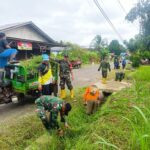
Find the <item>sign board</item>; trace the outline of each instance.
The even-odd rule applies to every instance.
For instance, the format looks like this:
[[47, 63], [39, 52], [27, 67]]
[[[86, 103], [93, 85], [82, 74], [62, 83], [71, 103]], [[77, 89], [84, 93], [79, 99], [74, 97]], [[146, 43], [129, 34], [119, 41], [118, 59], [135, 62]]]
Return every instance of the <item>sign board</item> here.
[[28, 42], [17, 42], [18, 49], [21, 50], [32, 50], [32, 43]]

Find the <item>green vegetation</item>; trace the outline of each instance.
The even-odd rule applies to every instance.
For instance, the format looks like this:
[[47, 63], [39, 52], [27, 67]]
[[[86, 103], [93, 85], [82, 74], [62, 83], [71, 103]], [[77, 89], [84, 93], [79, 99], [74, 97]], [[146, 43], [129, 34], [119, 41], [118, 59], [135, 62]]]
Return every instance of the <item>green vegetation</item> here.
[[[33, 114], [14, 120], [8, 121], [6, 126], [6, 123], [0, 125], [0, 149], [3, 150], [21, 150], [28, 145], [30, 145], [33, 141], [44, 133], [43, 125], [42, 125], [40, 121], [35, 114]], [[34, 107], [33, 109], [35, 109]]]
[[116, 55], [120, 55], [121, 52], [125, 52], [125, 47], [124, 49], [123, 45], [120, 44], [118, 40], [112, 40], [109, 45], [109, 50], [110, 52], [115, 54]]
[[132, 67], [139, 67], [140, 65], [140, 57], [136, 52], [134, 55], [133, 53], [130, 57], [131, 62], [132, 60]]
[[83, 64], [88, 64], [94, 61], [94, 62], [98, 62], [100, 57], [98, 52], [96, 51], [91, 51], [83, 48], [76, 44], [67, 43], [67, 45], [68, 45], [66, 50], [65, 50], [56, 57], [58, 58], [62, 57], [63, 54], [66, 53], [69, 55], [69, 59], [72, 60], [76, 60], [81, 59]]
[[42, 57], [40, 56], [35, 56], [30, 59], [21, 61], [21, 65], [22, 65], [28, 69], [32, 71], [33, 69], [33, 72], [36, 68], [37, 70], [37, 68], [41, 62], [42, 61]]
[[129, 12], [126, 17], [127, 20], [131, 22], [133, 22], [137, 20], [138, 19], [140, 19], [140, 33], [133, 38], [132, 38], [128, 41], [124, 41], [125, 46], [126, 45], [130, 52], [135, 54], [136, 53], [140, 59], [148, 59], [150, 64], [150, 27], [149, 29], [150, 21], [150, 14], [149, 16], [150, 10], [150, 1], [148, 0], [142, 0], [144, 1], [139, 1]]
[[[120, 149], [122, 150], [135, 149], [146, 150], [150, 148], [150, 140], [149, 136], [150, 130], [150, 100], [150, 80], [149, 76], [150, 72], [150, 66], [145, 66], [138, 69], [138, 70], [132, 73], [133, 85], [131, 88], [123, 90], [120, 92], [109, 97], [106, 103], [103, 104], [97, 113], [91, 116], [86, 116], [84, 107], [82, 104], [82, 96], [85, 88], [79, 89], [76, 93], [76, 98], [77, 102], [71, 102], [73, 106], [73, 109], [68, 118], [71, 128], [65, 131], [65, 135], [64, 138], [59, 138], [56, 134], [56, 132], [50, 133], [50, 135], [42, 128], [40, 120], [34, 116], [25, 118], [18, 125], [5, 127], [1, 127], [3, 134], [0, 134], [0, 143], [1, 149], [11, 149], [14, 145], [14, 149], [22, 149], [27, 146], [31, 144], [30, 148], [34, 150], [38, 149], [49, 150], [71, 150], [75, 149], [80, 150], [97, 150], [101, 149], [106, 150]], [[40, 144], [32, 141], [41, 134], [45, 133], [43, 140], [40, 139]]]

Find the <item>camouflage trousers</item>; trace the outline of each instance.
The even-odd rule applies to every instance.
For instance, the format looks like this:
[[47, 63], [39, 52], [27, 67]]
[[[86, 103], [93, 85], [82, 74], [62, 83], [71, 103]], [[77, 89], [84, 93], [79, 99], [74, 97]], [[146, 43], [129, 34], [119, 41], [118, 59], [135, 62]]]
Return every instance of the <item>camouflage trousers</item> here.
[[42, 122], [45, 128], [49, 130], [50, 129], [58, 129], [59, 127], [57, 120], [57, 116], [58, 114], [51, 112], [46, 112], [46, 118], [45, 119], [41, 119]]
[[70, 75], [66, 75], [64, 76], [60, 76], [60, 84], [61, 90], [64, 90], [65, 88], [65, 83], [70, 91], [71, 90], [73, 89], [73, 88], [70, 77]]

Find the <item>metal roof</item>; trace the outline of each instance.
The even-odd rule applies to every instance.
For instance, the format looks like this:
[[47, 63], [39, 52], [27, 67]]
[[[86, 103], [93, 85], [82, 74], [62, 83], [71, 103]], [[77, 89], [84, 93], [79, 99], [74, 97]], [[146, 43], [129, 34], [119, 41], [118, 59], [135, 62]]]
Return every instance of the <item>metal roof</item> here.
[[51, 43], [55, 43], [60, 44], [58, 43], [51, 38], [37, 26], [31, 21], [27, 22], [17, 23], [2, 25], [4, 26], [0, 26], [0, 32], [3, 32], [11, 30], [17, 28], [28, 25], [34, 28], [37, 32]]

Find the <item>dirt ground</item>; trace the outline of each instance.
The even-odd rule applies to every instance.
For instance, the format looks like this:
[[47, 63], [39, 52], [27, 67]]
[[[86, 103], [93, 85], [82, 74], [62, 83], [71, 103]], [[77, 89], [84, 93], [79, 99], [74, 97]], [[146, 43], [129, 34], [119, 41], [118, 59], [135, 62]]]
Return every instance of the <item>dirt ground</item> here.
[[[2, 124], [7, 122], [11, 120], [12, 121], [17, 118], [33, 113], [35, 113], [35, 109], [34, 100], [30, 100], [29, 97], [26, 102], [23, 104], [22, 105], [18, 104], [14, 104], [10, 103], [11, 104], [6, 104], [0, 105], [0, 123]], [[100, 80], [100, 72], [96, 71], [98, 70], [98, 65], [88, 65], [84, 66], [80, 69], [75, 69], [73, 70], [75, 79], [74, 78], [73, 84], [75, 88], [78, 87], [82, 87], [87, 86], [96, 82]]]

